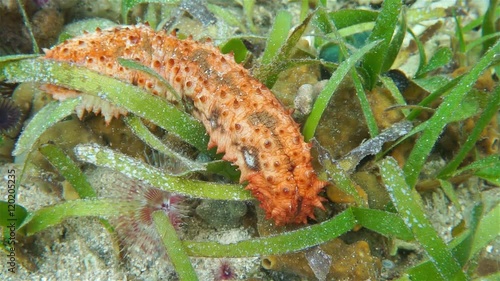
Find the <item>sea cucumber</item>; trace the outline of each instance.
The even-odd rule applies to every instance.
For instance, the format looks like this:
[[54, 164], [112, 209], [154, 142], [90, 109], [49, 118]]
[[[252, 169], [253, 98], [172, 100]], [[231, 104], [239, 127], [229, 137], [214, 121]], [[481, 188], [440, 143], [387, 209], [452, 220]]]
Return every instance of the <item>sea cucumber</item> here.
[[[311, 145], [305, 142], [299, 130], [299, 126], [267, 87], [252, 77], [247, 69], [236, 63], [231, 55], [224, 55], [210, 42], [198, 42], [191, 39], [180, 40], [174, 34], [168, 34], [164, 31], [156, 32], [148, 26], [143, 24], [134, 26], [122, 26], [107, 30], [101, 30], [68, 40], [44, 52], [46, 59], [71, 62], [141, 87], [172, 102], [178, 102], [175, 96], [157, 79], [138, 70], [126, 68], [118, 63], [118, 58], [132, 59], [152, 69], [165, 78], [182, 98], [182, 102], [191, 105], [192, 110], [191, 114], [203, 123], [210, 137], [208, 148], [217, 147], [217, 153], [225, 153], [223, 159], [236, 164], [241, 172], [240, 182], [248, 182], [246, 187], [259, 201], [266, 214], [266, 218], [272, 218], [279, 225], [290, 223], [306, 223], [308, 217], [314, 218], [313, 211], [315, 207], [323, 208], [322, 199], [318, 194], [327, 183], [318, 179], [312, 167], [310, 151]], [[106, 122], [127, 112], [97, 98], [86, 96], [81, 105], [77, 107], [77, 113], [81, 118], [85, 110], [104, 115]], [[68, 97], [83, 94], [53, 85], [45, 85], [45, 90], [51, 93], [55, 99], [63, 100]]]

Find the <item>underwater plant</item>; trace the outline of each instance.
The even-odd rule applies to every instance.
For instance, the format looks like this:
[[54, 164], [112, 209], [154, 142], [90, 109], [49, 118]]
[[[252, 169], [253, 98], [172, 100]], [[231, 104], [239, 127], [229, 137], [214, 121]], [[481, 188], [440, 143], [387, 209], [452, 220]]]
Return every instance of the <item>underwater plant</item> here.
[[[114, 232], [108, 222], [118, 218], [117, 231], [121, 238], [154, 245], [167, 254], [181, 280], [197, 280], [191, 257], [233, 258], [238, 257], [267, 257], [295, 253], [306, 255], [303, 276], [325, 280], [339, 277], [317, 269], [317, 265], [332, 264], [333, 255], [326, 250], [338, 237], [361, 236], [360, 252], [373, 256], [372, 278], [380, 277], [378, 258], [388, 258], [400, 248], [418, 249], [421, 254], [416, 264], [399, 264], [401, 269], [392, 276], [401, 280], [465, 280], [498, 277], [498, 271], [482, 274], [477, 269], [482, 259], [480, 252], [499, 235], [495, 226], [500, 210], [499, 202], [488, 203], [482, 198], [468, 206], [471, 216], [462, 217], [453, 234], [445, 239], [426, 209], [426, 191], [444, 193], [451, 206], [461, 210], [459, 195], [470, 178], [484, 185], [468, 187], [481, 195], [486, 190], [497, 190], [500, 183], [500, 161], [498, 151], [498, 111], [500, 107], [500, 88], [495, 78], [498, 73], [499, 34], [490, 24], [498, 20], [499, 10], [491, 0], [487, 14], [463, 27], [455, 10], [436, 8], [421, 19], [421, 11], [402, 7], [401, 1], [386, 0], [379, 11], [355, 9], [331, 11], [325, 1], [318, 1], [316, 9], [310, 12], [309, 1], [301, 1], [301, 22], [294, 27], [292, 14], [284, 10], [277, 13], [266, 40], [246, 34], [225, 40], [220, 50], [234, 52], [241, 63], [252, 63], [250, 43], [263, 46], [263, 51], [253, 65], [252, 74], [287, 103], [287, 98], [279, 93], [289, 75], [291, 80], [309, 74], [311, 67], [327, 79], [312, 99], [311, 112], [305, 117], [301, 131], [306, 141], [314, 141], [321, 166], [317, 171], [320, 182], [330, 182], [323, 194], [323, 183], [314, 194], [323, 197], [324, 212], [310, 212], [307, 216], [319, 220], [298, 220], [309, 224], [302, 227], [281, 228], [266, 222], [257, 210], [251, 215], [259, 236], [228, 244], [212, 241], [185, 239], [178, 235], [179, 217], [192, 220], [177, 198], [190, 198], [247, 201], [254, 199], [238, 180], [238, 173], [206, 146], [210, 141], [202, 124], [183, 111], [197, 111], [185, 96], [172, 97], [173, 105], [151, 94], [143, 88], [92, 70], [93, 60], [84, 66], [27, 55], [0, 57], [0, 79], [11, 83], [34, 82], [85, 93], [85, 99], [79, 95], [60, 101], [52, 101], [33, 116], [18, 139], [13, 154], [24, 159], [22, 173], [27, 173], [31, 157], [39, 151], [74, 189], [79, 198], [28, 211], [17, 203], [15, 234], [21, 237], [33, 235], [60, 224], [69, 217], [96, 216]], [[59, 144], [41, 144], [36, 142], [48, 129], [74, 113], [77, 107], [82, 118], [84, 109], [98, 113], [94, 105], [104, 100], [104, 115], [117, 117], [126, 111], [125, 124], [146, 146], [184, 163], [181, 173], [172, 175], [144, 162], [138, 157], [115, 148], [116, 143], [82, 143], [64, 151]], [[89, 182], [82, 164], [111, 169], [122, 173], [131, 179], [121, 198], [101, 198]], [[412, 29], [415, 23], [440, 17], [453, 18], [457, 23], [454, 45], [442, 47], [434, 51], [429, 59], [425, 43], [435, 30], [419, 37]], [[207, 7], [225, 22], [247, 32], [258, 33], [260, 28], [252, 23], [254, 1], [243, 1], [246, 24], [235, 20], [231, 10], [214, 5]], [[155, 70], [134, 61], [120, 60], [112, 67], [127, 69], [143, 77], [155, 77], [155, 85], [176, 92], [179, 87], [161, 78]], [[194, 147], [207, 161], [197, 161], [161, 141], [164, 130]], [[409, 59], [412, 52], [420, 60], [412, 76], [399, 75], [397, 82], [387, 72]], [[122, 1], [122, 16], [127, 20], [129, 11], [139, 3], [149, 3], [147, 17], [155, 17], [153, 1]], [[317, 50], [336, 47], [336, 62], [318, 59]], [[354, 47], [346, 36], [368, 31], [367, 41]], [[259, 166], [253, 150], [245, 150], [243, 161], [251, 169]], [[233, 267], [223, 263], [216, 274], [222, 279], [234, 277]], [[481, 39], [470, 43], [465, 35], [480, 25], [484, 28]], [[380, 251], [366, 245], [378, 242], [395, 245]], [[3, 216], [0, 222], [7, 240], [13, 235], [7, 232], [9, 223]], [[435, 158], [443, 159], [444, 164], [428, 172]], [[13, 203], [1, 201], [0, 211], [6, 213]], [[220, 128], [218, 119], [205, 118], [209, 126]], [[295, 263], [289, 262], [281, 270], [294, 272]], [[340, 118], [342, 127], [331, 129], [333, 119]], [[82, 109], [81, 101], [90, 98], [92, 102]], [[330, 108], [338, 100], [345, 108]], [[361, 130], [348, 121], [352, 119], [360, 124]], [[13, 190], [23, 189], [18, 180]], [[186, 8], [196, 19], [194, 8]], [[403, 44], [409, 33], [411, 44]], [[148, 79], [134, 83], [147, 85]], [[306, 36], [311, 44], [302, 45]], [[332, 111], [343, 112], [336, 118]], [[358, 134], [356, 142], [348, 138]], [[370, 235], [376, 236], [378, 240], [368, 240]], [[460, 59], [467, 54], [471, 61]], [[356, 102], [355, 108], [346, 101]], [[178, 42], [194, 43], [190, 39]], [[217, 55], [227, 60], [233, 57]]]

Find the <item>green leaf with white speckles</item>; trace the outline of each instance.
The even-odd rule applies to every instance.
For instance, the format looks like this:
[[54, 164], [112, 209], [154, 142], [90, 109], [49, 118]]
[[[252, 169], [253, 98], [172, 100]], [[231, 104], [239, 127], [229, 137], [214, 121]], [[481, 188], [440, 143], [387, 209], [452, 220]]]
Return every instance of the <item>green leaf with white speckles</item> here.
[[472, 88], [480, 75], [491, 63], [500, 50], [500, 41], [498, 41], [478, 62], [471, 70], [470, 72], [463, 76], [455, 86], [454, 86], [431, 118], [425, 122], [426, 126], [422, 134], [417, 141], [407, 160], [403, 169], [406, 175], [406, 179], [409, 185], [414, 187], [417, 182], [418, 177], [427, 159], [436, 143], [444, 128], [450, 121], [450, 116], [461, 115], [457, 110], [460, 106], [466, 95]]
[[353, 228], [356, 223], [352, 210], [348, 209], [333, 218], [319, 224], [306, 227], [293, 231], [285, 232], [278, 235], [251, 239], [229, 244], [224, 244], [213, 242], [183, 241], [183, 243], [187, 251], [190, 256], [211, 257], [243, 257], [284, 254], [301, 250], [327, 242], [345, 233]]
[[45, 157], [61, 174], [73, 187], [81, 198], [91, 198], [96, 197], [96, 193], [90, 184], [85, 176], [74, 161], [67, 155], [65, 154], [63, 150], [55, 145], [51, 144], [44, 144], [39, 149], [40, 151]]
[[378, 16], [371, 34], [368, 40], [368, 42], [380, 41], [375, 48], [374, 48], [363, 57], [363, 67], [366, 71], [369, 79], [367, 88], [372, 89], [376, 83], [384, 65], [390, 44], [392, 38], [397, 25], [398, 16], [400, 13], [402, 4], [400, 0], [388, 0], [383, 1], [382, 8]]
[[342, 62], [330, 78], [325, 87], [318, 96], [313, 106], [311, 113], [304, 124], [303, 133], [305, 140], [308, 141], [313, 137], [322, 115], [335, 91], [349, 70], [351, 70], [358, 61], [360, 59], [370, 50], [376, 46], [380, 42], [376, 41], [368, 44], [356, 52], [346, 60]]
[[137, 116], [128, 116], [125, 118], [125, 122], [134, 133], [137, 136], [151, 147], [161, 153], [177, 160], [181, 163], [183, 168], [178, 175], [184, 175], [191, 172], [198, 171], [206, 171], [206, 164], [201, 163], [193, 161], [189, 159], [178, 153], [166, 145], [160, 140], [152, 133], [148, 129]]
[[28, 236], [32, 235], [43, 230], [61, 223], [65, 219], [71, 217], [84, 217], [88, 216], [107, 217], [119, 216], [124, 209], [130, 209], [132, 203], [129, 201], [118, 201], [114, 199], [80, 199], [78, 200], [73, 200], [50, 206], [44, 207], [31, 214], [20, 228], [20, 232]]
[[146, 182], [158, 188], [171, 192], [191, 197], [221, 200], [252, 200], [253, 198], [248, 190], [246, 190], [240, 185], [221, 184], [209, 182], [199, 181], [176, 177], [164, 173], [158, 169], [135, 159], [107, 148], [99, 146], [95, 144], [87, 144], [85, 145], [77, 145], [75, 148], [75, 154], [79, 160], [99, 166], [106, 167], [122, 173], [132, 178]]
[[75, 98], [71, 99], [67, 99], [61, 102], [53, 102], [42, 108], [31, 120], [23, 131], [16, 144], [15, 150], [13, 151], [13, 155], [16, 156], [26, 152], [30, 152], [39, 137], [50, 127], [73, 113], [76, 106], [80, 101], [80, 98]]
[[[0, 201], [0, 210], [1, 214], [3, 214], [0, 218], [0, 227], [8, 228], [14, 221], [17, 229], [24, 221], [28, 217], [29, 213], [23, 206], [14, 203], [14, 205], [8, 196], [4, 197], [11, 202], [5, 201]], [[10, 178], [9, 175], [6, 175], [6, 178]]]
[[156, 124], [170, 132], [175, 134], [201, 151], [206, 151], [208, 140], [205, 129], [201, 123], [186, 113], [179, 110], [168, 102], [159, 98], [140, 88], [96, 72], [83, 67], [75, 66], [69, 63], [38, 59], [26, 59], [0, 64], [0, 71], [9, 82], [35, 82], [55, 85], [83, 92], [87, 94], [102, 98]]
[[178, 237], [176, 232], [168, 216], [162, 211], [157, 211], [152, 214], [152, 218], [154, 222], [157, 231], [163, 243], [163, 245], [173, 265], [180, 280], [185, 280], [194, 281], [198, 280], [196, 273], [193, 268], [193, 267], [181, 241]]
[[446, 280], [467, 280], [467, 279], [460, 265], [427, 218], [424, 213], [420, 196], [417, 191], [409, 186], [406, 182], [403, 172], [393, 158], [386, 158], [378, 164], [383, 181], [399, 214], [407, 226], [413, 233], [415, 238], [422, 246], [439, 274]]

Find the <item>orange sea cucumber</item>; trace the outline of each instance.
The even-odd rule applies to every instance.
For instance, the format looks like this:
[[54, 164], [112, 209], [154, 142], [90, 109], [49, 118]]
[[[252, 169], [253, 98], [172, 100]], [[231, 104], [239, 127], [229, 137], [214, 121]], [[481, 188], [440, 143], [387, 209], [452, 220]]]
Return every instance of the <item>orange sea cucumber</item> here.
[[[74, 63], [147, 89], [154, 94], [175, 102], [175, 96], [157, 79], [138, 70], [126, 68], [119, 64], [118, 58], [132, 59], [152, 69], [164, 77], [181, 96], [182, 101], [193, 105], [191, 113], [203, 123], [210, 136], [209, 148], [217, 146], [217, 153], [225, 152], [223, 159], [235, 163], [241, 171], [240, 182], [248, 182], [247, 188], [260, 202], [268, 218], [274, 219], [277, 224], [296, 223], [306, 223], [308, 217], [314, 218], [313, 211], [315, 207], [323, 208], [321, 198], [318, 194], [327, 183], [318, 179], [311, 165], [310, 144], [305, 143], [298, 126], [268, 88], [252, 77], [246, 69], [235, 62], [232, 56], [223, 54], [209, 42], [196, 42], [191, 39], [181, 40], [163, 31], [156, 32], [147, 25], [119, 27], [87, 34], [69, 40], [46, 51], [45, 58]], [[107, 121], [127, 112], [97, 98], [85, 97], [76, 112], [81, 116], [85, 110], [101, 113]], [[52, 85], [46, 85], [45, 89], [52, 94], [54, 98], [61, 100], [80, 93]]]

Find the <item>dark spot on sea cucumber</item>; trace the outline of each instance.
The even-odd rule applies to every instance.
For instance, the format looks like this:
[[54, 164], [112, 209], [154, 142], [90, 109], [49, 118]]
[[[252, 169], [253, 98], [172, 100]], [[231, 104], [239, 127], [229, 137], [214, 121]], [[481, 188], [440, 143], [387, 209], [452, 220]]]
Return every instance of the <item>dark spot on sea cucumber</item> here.
[[205, 80], [211, 79], [210, 78], [210, 76], [213, 70], [213, 68], [207, 60], [209, 56], [209, 52], [205, 50], [201, 49], [200, 49], [193, 51], [191, 55], [188, 59], [188, 61], [191, 61], [196, 63], [200, 69], [199, 74], [199, 75], [203, 76]]
[[258, 151], [255, 147], [249, 146], [243, 146], [241, 149], [246, 166], [250, 169], [254, 171], [259, 171], [260, 169], [260, 164], [258, 158]]
[[275, 117], [264, 111], [259, 111], [261, 112], [256, 112], [249, 115], [248, 119], [251, 124], [255, 126], [259, 124], [263, 124], [266, 127], [272, 131], [276, 126], [277, 122], [275, 118]]
[[220, 116], [220, 112], [218, 108], [214, 108], [210, 114], [210, 116], [208, 116], [208, 120], [212, 129], [216, 129], [220, 127], [220, 122], [219, 124]]

